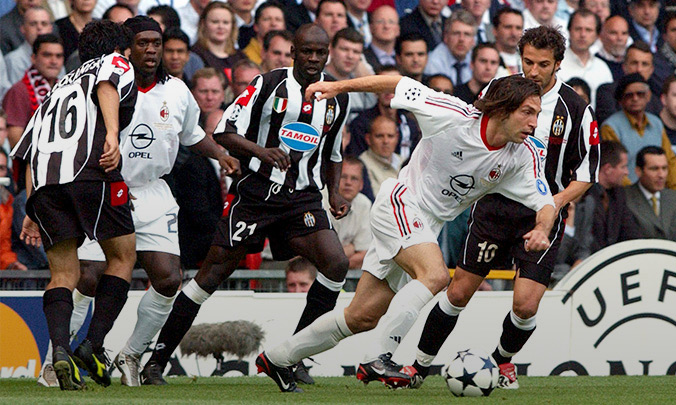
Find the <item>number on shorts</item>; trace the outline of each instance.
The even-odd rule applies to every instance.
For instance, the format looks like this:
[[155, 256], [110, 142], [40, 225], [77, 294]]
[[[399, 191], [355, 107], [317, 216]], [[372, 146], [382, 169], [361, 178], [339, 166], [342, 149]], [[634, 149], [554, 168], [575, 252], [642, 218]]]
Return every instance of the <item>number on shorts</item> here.
[[169, 217], [169, 219], [167, 222], [168, 229], [168, 233], [176, 233], [178, 232], [177, 227], [177, 214], [173, 213], [170, 213], [165, 215]]
[[477, 262], [483, 262], [487, 263], [492, 261], [495, 256], [498, 246], [495, 244], [491, 244], [489, 245], [487, 241], [478, 244], [479, 249], [480, 247], [480, 252], [478, 257]]
[[248, 230], [248, 235], [246, 236], [251, 236], [254, 232], [257, 225], [257, 223], [251, 224], [253, 225], [248, 225], [243, 221], [239, 221], [235, 226], [237, 229], [233, 235], [232, 236], [232, 240], [237, 241], [241, 241], [242, 239], [242, 234], [247, 228]]

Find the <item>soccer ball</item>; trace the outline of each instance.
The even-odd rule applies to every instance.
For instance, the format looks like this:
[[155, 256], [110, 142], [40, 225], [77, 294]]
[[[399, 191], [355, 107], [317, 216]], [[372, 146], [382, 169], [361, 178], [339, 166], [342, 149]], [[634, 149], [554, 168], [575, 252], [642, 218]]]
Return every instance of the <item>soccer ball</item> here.
[[460, 397], [462, 396], [467, 397], [488, 396], [497, 385], [499, 374], [499, 368], [491, 356], [482, 350], [472, 349], [467, 349], [458, 352], [456, 357], [444, 368], [443, 374], [449, 389], [453, 395]]

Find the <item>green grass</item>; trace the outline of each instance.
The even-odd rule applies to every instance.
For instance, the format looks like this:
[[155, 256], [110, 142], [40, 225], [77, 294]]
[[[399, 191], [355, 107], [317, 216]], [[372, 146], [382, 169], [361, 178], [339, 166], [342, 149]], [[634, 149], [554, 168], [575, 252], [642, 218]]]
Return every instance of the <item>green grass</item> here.
[[37, 386], [35, 380], [25, 379], [0, 379], [0, 404], [107, 404], [111, 403], [138, 404], [239, 403], [271, 404], [288, 403], [363, 404], [418, 404], [435, 405], [450, 402], [458, 404], [564, 404], [676, 404], [676, 376], [631, 377], [623, 376], [599, 377], [519, 377], [521, 388], [517, 390], [495, 390], [489, 398], [455, 398], [447, 391], [443, 378], [436, 376], [427, 379], [420, 390], [389, 390], [382, 385], [374, 383], [364, 386], [353, 377], [317, 378], [316, 386], [303, 386], [305, 392], [301, 394], [281, 394], [270, 379], [257, 377], [209, 378], [169, 378], [169, 386], [131, 388], [119, 386], [119, 380], [115, 380], [112, 386], [104, 389], [87, 379], [88, 389], [82, 392], [62, 392], [58, 389], [50, 389]]

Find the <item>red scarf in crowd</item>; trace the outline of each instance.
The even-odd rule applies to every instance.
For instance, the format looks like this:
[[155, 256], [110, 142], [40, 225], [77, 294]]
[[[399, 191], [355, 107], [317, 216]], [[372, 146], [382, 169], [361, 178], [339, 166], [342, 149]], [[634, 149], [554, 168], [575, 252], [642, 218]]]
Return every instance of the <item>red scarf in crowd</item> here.
[[28, 91], [32, 112], [35, 112], [42, 103], [51, 89], [49, 82], [39, 73], [35, 66], [31, 66], [26, 72], [22, 80]]

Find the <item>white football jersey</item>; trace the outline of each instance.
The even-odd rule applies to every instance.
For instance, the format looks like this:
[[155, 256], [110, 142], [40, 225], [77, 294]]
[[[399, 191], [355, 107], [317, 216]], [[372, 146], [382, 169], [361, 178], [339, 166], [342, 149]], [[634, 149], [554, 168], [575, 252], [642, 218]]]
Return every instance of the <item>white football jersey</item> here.
[[485, 132], [488, 120], [479, 110], [455, 97], [434, 91], [412, 79], [404, 77], [397, 85], [391, 107], [397, 109], [405, 109], [414, 113], [422, 131], [423, 137], [411, 156], [410, 163], [399, 173], [399, 180], [406, 184], [419, 201], [420, 207], [441, 220], [452, 220], [485, 194], [499, 193], [517, 201], [536, 211], [548, 204], [553, 206], [554, 202], [542, 170], [542, 164], [530, 139], [521, 144], [510, 142], [498, 149], [487, 145]]
[[205, 138], [205, 132], [198, 124], [200, 109], [192, 94], [182, 81], [171, 76], [165, 83], [157, 83], [146, 89], [139, 88], [135, 111], [127, 131], [121, 134], [120, 148], [122, 156], [122, 174], [128, 186], [133, 188], [143, 186], [153, 182], [171, 171], [175, 162], [180, 144], [190, 147]]

